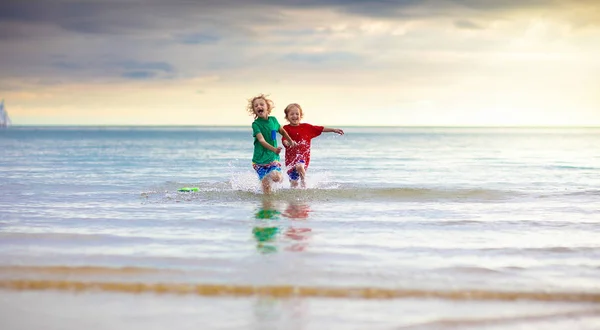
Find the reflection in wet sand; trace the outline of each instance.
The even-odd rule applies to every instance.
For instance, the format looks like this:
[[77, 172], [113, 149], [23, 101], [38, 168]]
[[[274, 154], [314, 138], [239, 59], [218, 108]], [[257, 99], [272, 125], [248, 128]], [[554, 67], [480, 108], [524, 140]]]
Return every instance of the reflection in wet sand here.
[[262, 253], [270, 253], [277, 252], [276, 238], [279, 232], [279, 221], [281, 213], [275, 206], [274, 201], [268, 196], [262, 197], [262, 203], [255, 214], [255, 219], [258, 220], [252, 231], [254, 237], [257, 242], [257, 250]]
[[310, 211], [311, 211], [309, 206], [305, 202], [297, 201], [290, 201], [285, 211], [283, 215], [291, 219], [307, 219], [309, 216]]
[[[308, 220], [311, 211], [309, 206], [304, 202], [296, 200], [286, 202], [285, 212], [281, 212], [273, 196], [266, 196], [262, 198], [260, 206], [254, 215], [257, 221], [252, 231], [254, 238], [257, 242], [257, 250], [262, 253], [272, 253], [278, 251], [278, 235], [283, 232], [283, 239], [292, 241], [292, 244], [286, 246], [285, 250], [290, 251], [304, 251], [307, 246], [307, 242], [313, 230], [304, 224], [298, 227], [298, 220]], [[291, 221], [286, 222], [287, 228], [282, 231], [281, 214]]]
[[253, 328], [258, 329], [305, 329], [307, 325], [306, 317], [309, 313], [308, 303], [305, 299], [300, 299], [296, 297], [283, 299], [268, 297], [258, 297], [254, 304], [254, 311], [255, 323]]

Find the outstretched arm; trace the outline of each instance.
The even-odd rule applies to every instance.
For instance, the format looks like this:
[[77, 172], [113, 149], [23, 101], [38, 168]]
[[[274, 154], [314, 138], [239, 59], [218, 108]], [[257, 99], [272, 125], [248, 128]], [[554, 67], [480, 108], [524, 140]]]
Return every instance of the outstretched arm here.
[[259, 142], [263, 147], [276, 153], [277, 154], [279, 154], [280, 153], [282, 148], [280, 147], [276, 148], [271, 145], [265, 140], [263, 135], [261, 134], [263, 133], [259, 133], [255, 135], [257, 136], [256, 137]]
[[283, 127], [280, 127], [279, 132], [287, 141], [287, 145], [284, 140], [284, 142], [283, 142], [286, 147], [292, 146], [296, 146], [298, 144], [294, 141], [293, 141], [287, 132]]
[[344, 135], [344, 131], [341, 129], [336, 128], [332, 128], [324, 127], [323, 130], [323, 132], [332, 132], [336, 133], [340, 135]]

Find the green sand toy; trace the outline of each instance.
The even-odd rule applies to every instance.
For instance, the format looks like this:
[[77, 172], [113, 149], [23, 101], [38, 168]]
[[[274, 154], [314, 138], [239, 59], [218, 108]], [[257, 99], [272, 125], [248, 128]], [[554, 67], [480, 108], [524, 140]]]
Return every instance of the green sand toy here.
[[198, 192], [199, 190], [199, 188], [197, 187], [184, 187], [177, 190], [180, 192]]

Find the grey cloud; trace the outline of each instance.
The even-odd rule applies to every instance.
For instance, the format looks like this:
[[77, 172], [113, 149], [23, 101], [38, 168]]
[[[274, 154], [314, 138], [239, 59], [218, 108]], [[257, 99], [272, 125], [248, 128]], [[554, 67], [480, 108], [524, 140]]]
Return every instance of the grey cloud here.
[[108, 34], [138, 32], [156, 29], [183, 29], [191, 22], [199, 24], [205, 22], [216, 27], [220, 25], [249, 25], [278, 20], [278, 10], [286, 8], [315, 9], [330, 9], [359, 16], [384, 17], [398, 19], [417, 16], [422, 17], [454, 16], [455, 14], [467, 11], [475, 15], [505, 10], [549, 8], [562, 4], [573, 6], [582, 5], [600, 7], [600, 3], [584, 0], [563, 1], [551, 0], [402, 0], [245, 0], [172, 1], [143, 0], [131, 1], [105, 1], [29, 0], [5, 0], [0, 3], [0, 21], [10, 21], [51, 24], [67, 30], [82, 33], [104, 33]]
[[44, 24], [61, 28], [72, 32], [94, 34], [107, 34], [152, 33], [158, 31], [176, 31], [187, 28], [191, 22], [195, 25], [201, 25], [218, 27], [226, 25], [231, 26], [245, 22], [249, 24], [257, 21], [268, 22], [276, 19], [267, 15], [260, 17], [260, 11], [256, 11], [252, 14], [245, 14], [244, 8], [251, 12], [251, 1], [236, 3], [232, 1], [215, 2], [209, 1], [204, 2], [174, 1], [170, 2], [146, 1], [85, 1], [81, 2], [49, 0], [48, 1], [34, 0], [23, 1], [5, 0], [0, 3], [0, 24], [4, 22], [36, 24]]
[[139, 80], [145, 80], [152, 79], [156, 77], [156, 72], [146, 71], [129, 71], [131, 72], [126, 72], [122, 74], [122, 77], [127, 78]]
[[475, 30], [479, 30], [484, 28], [481, 26], [471, 21], [467, 20], [458, 20], [454, 22], [454, 25], [458, 28], [462, 29]]
[[76, 71], [81, 70], [85, 67], [80, 64], [81, 63], [70, 62], [62, 60], [58, 61], [56, 61], [52, 63], [52, 67], [53, 66], [58, 69], [68, 71]]
[[[281, 16], [282, 9], [327, 9], [359, 17], [371, 17], [395, 20], [409, 20], [413, 18], [434, 18], [445, 17], [454, 19], [456, 28], [479, 28], [473, 21], [484, 22], [489, 19], [496, 19], [505, 12], [520, 10], [535, 11], [541, 9], [585, 6], [586, 23], [592, 22], [589, 12], [600, 12], [600, 2], [588, 0], [386, 0], [217, 0], [191, 1], [126, 0], [114, 1], [86, 0], [5, 0], [0, 3], [0, 27], [4, 28], [0, 33], [0, 40], [34, 37], [47, 33], [41, 29], [19, 29], [17, 24], [43, 25], [81, 34], [112, 35], [125, 36], [133, 34], [157, 38], [172, 35], [171, 42], [192, 45], [214, 44], [231, 37], [250, 37], [255, 26], [275, 26], [285, 18]], [[568, 18], [577, 24], [577, 14]], [[8, 31], [5, 25], [11, 23]]]
[[164, 62], [142, 62], [130, 60], [128, 61], [124, 61], [116, 64], [117, 66], [121, 66], [126, 69], [131, 70], [149, 70], [167, 72], [173, 72], [174, 70], [173, 66], [168, 63]]
[[424, 8], [431, 9], [435, 12], [440, 11], [437, 9], [460, 8], [468, 8], [483, 11], [489, 11], [526, 8], [544, 8], [553, 7], [560, 4], [569, 5], [585, 4], [589, 5], [594, 4], [598, 5], [597, 1], [593, 0], [265, 0], [263, 1], [251, 1], [266, 4], [302, 8], [317, 8], [326, 7], [339, 9], [365, 15], [388, 16], [397, 14], [407, 9]]
[[26, 30], [27, 26], [22, 24], [18, 24], [5, 22], [0, 22], [0, 41], [5, 40], [11, 41], [17, 40], [21, 40], [28, 37], [33, 34], [31, 32]]
[[217, 43], [222, 38], [214, 34], [200, 33], [192, 33], [194, 34], [189, 34], [177, 36], [175, 39], [184, 44], [194, 45], [213, 44]]
[[298, 62], [303, 62], [313, 64], [320, 64], [324, 63], [335, 64], [335, 63], [342, 64], [341, 62], [355, 61], [360, 59], [359, 55], [347, 52], [326, 52], [324, 53], [293, 53], [287, 54], [283, 56], [283, 60], [287, 61]]
[[39, 23], [53, 23], [58, 25], [67, 24], [88, 19], [92, 20], [96, 17], [101, 16], [107, 7], [94, 3], [71, 3], [56, 1], [35, 1], [37, 0], [23, 1], [8, 0], [0, 3], [0, 21]]
[[[170, 64], [166, 62], [143, 62], [134, 60], [101, 62], [95, 61], [78, 61], [74, 60], [70, 61], [66, 59], [59, 59], [52, 62], [52, 66], [59, 71], [73, 75], [81, 74], [86, 75], [91, 75], [97, 77], [121, 77], [135, 79], [152, 79], [169, 78], [173, 77], [176, 72], [175, 68]], [[53, 55], [52, 58], [60, 58], [65, 57]]]
[[[361, 17], [375, 17], [387, 19], [433, 18], [444, 17], [460, 29], [476, 29], [486, 25], [486, 19], [499, 17], [501, 12], [520, 9], [553, 8], [559, 5], [572, 6], [583, 5], [600, 9], [600, 4], [589, 0], [574, 0], [570, 2], [555, 0], [395, 0], [360, 1], [356, 0], [242, 0], [183, 1], [133, 0], [126, 1], [73, 0], [2, 0], [0, 4], [0, 70], [6, 76], [60, 77], [65, 80], [74, 79], [95, 79], [120, 77], [127, 79], [163, 79], [219, 72], [230, 73], [242, 68], [266, 66], [288, 66], [303, 65], [328, 67], [368, 61], [367, 57], [343, 51], [356, 48], [353, 41], [337, 40], [341, 52], [307, 53], [301, 51], [302, 47], [331, 48], [323, 42], [331, 42], [328, 31], [314, 29], [315, 25], [287, 15], [282, 9], [325, 9]], [[422, 35], [406, 35], [401, 38], [409, 48], [432, 44]], [[388, 40], [371, 38], [364, 49], [386, 49]], [[453, 40], [450, 48], [464, 47]], [[298, 47], [298, 52], [290, 52], [291, 47]], [[381, 41], [381, 48], [372, 45]], [[65, 55], [52, 56], [63, 51]], [[28, 43], [26, 38], [36, 38]]]

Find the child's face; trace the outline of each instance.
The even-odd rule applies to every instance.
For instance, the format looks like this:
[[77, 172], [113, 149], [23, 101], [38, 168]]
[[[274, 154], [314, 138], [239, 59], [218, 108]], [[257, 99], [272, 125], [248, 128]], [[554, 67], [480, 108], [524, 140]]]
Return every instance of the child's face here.
[[299, 110], [298, 107], [291, 107], [288, 112], [286, 119], [287, 118], [291, 125], [296, 126], [294, 125], [299, 125], [301, 118], [300, 108]]
[[254, 112], [259, 118], [268, 119], [268, 114], [269, 116], [268, 110], [268, 106], [265, 100], [261, 98], [260, 98], [253, 101], [253, 108]]

